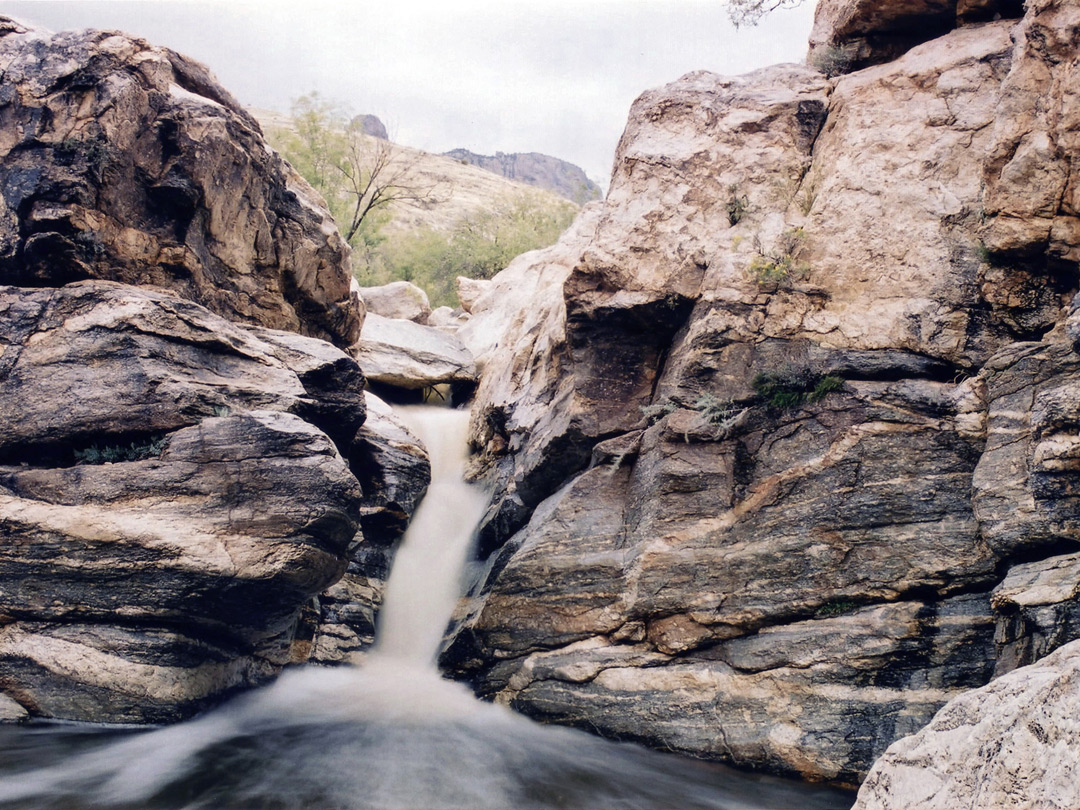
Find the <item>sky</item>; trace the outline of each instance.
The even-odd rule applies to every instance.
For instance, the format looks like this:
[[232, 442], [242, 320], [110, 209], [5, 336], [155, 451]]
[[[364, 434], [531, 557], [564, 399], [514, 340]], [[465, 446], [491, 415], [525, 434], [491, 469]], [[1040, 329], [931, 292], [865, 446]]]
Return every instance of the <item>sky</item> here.
[[227, 89], [245, 105], [288, 113], [292, 99], [314, 90], [354, 114], [378, 114], [395, 142], [437, 153], [460, 147], [483, 154], [533, 151], [553, 155], [583, 167], [591, 178], [606, 186], [616, 146], [633, 100], [641, 93], [699, 68], [733, 75], [778, 62], [803, 62], [813, 13], [813, 0], [793, 9], [777, 10], [756, 27], [732, 28], [721, 0], [258, 0], [2, 0], [0, 12], [54, 30], [91, 27], [121, 29], [187, 54], [208, 65]]

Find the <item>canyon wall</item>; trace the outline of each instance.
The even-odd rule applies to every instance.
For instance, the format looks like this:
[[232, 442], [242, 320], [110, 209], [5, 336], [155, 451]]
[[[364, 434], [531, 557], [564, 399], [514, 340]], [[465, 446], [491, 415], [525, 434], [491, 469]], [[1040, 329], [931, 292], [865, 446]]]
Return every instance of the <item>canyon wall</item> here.
[[266, 682], [290, 662], [343, 660], [369, 645], [391, 544], [400, 535], [429, 477], [426, 452], [380, 401], [366, 392], [363, 369], [344, 349], [357, 342], [365, 313], [348, 275], [348, 251], [321, 199], [264, 141], [258, 126], [200, 64], [127, 35], [98, 31], [52, 34], [0, 17], [0, 474], [0, 720], [45, 717], [108, 722], [162, 722], [184, 718], [242, 688]]
[[813, 779], [857, 784], [890, 743], [923, 727], [946, 702], [1078, 636], [1074, 554], [1078, 549], [1076, 311], [1080, 246], [1077, 76], [1080, 9], [1050, 0], [1013, 4], [852, 2], [822, 2], [814, 46], [863, 55], [825, 70], [785, 64], [735, 78], [697, 72], [641, 96], [631, 110], [606, 201], [589, 205], [558, 245], [518, 260], [469, 298], [472, 320], [459, 333], [476, 355], [481, 378], [474, 410], [475, 475], [496, 491], [480, 538], [487, 569], [464, 606], [445, 661], [484, 695], [531, 715], [670, 750]]

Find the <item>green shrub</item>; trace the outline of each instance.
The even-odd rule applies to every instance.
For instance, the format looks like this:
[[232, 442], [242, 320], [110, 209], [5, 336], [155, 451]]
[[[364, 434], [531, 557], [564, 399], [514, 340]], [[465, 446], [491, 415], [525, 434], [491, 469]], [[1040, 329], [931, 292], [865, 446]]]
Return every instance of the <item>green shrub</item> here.
[[832, 618], [849, 612], [859, 607], [858, 603], [848, 600], [836, 600], [823, 604], [815, 613], [815, 618]]
[[798, 259], [798, 255], [802, 248], [806, 238], [805, 230], [800, 227], [786, 230], [777, 241], [775, 249], [767, 253], [762, 246], [760, 239], [755, 239], [757, 254], [752, 260], [748, 270], [752, 278], [759, 284], [772, 284], [781, 285], [793, 280], [805, 278], [810, 273], [810, 264]]
[[749, 209], [749, 201], [747, 197], [739, 194], [736, 186], [732, 185], [729, 188], [729, 198], [725, 206], [729, 222], [732, 228], [740, 222]]
[[650, 425], [654, 424], [665, 416], [670, 414], [677, 410], [678, 404], [668, 397], [658, 402], [640, 408], [642, 414]]
[[143, 460], [160, 457], [164, 450], [168, 440], [168, 436], [164, 434], [149, 438], [141, 442], [132, 442], [127, 445], [109, 445], [101, 446], [94, 444], [82, 450], [73, 450], [76, 462], [86, 464], [95, 465], [115, 462]]
[[489, 207], [462, 218], [448, 231], [421, 229], [398, 235], [389, 235], [357, 265], [356, 276], [361, 285], [370, 286], [400, 279], [412, 282], [425, 289], [433, 306], [456, 304], [455, 279], [459, 276], [488, 279], [506, 267], [517, 255], [553, 244], [573, 220], [577, 209], [570, 202], [556, 201], [536, 193], [523, 191], [503, 198]]
[[832, 375], [823, 375], [805, 367], [788, 367], [779, 370], [762, 372], [756, 375], [752, 382], [755, 391], [773, 407], [780, 409], [787, 409], [819, 401], [829, 393], [839, 390], [844, 386], [842, 378]]

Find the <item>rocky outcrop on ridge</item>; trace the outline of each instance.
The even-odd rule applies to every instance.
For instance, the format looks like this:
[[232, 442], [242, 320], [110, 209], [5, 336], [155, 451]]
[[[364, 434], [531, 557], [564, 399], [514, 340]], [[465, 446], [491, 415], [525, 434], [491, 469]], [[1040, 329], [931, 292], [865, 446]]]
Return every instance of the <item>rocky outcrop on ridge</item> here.
[[602, 197], [602, 191], [585, 173], [580, 167], [557, 158], [539, 153], [509, 153], [497, 152], [494, 156], [477, 154], [459, 147], [444, 154], [463, 163], [473, 165], [515, 181], [549, 190], [579, 205]]
[[265, 680], [288, 662], [307, 660], [316, 621], [305, 606], [344, 572], [350, 550], [359, 540], [361, 489], [345, 461], [364, 416], [363, 379], [355, 362], [328, 343], [298, 335], [233, 324], [171, 293], [100, 281], [83, 281], [55, 289], [0, 287], [0, 309], [5, 323], [0, 369], [0, 402], [8, 403], [0, 440], [0, 691], [36, 716], [118, 722], [161, 722], [190, 714], [228, 690]]
[[228, 318], [322, 338], [347, 347], [358, 337], [364, 312], [350, 289], [347, 248], [317, 194], [263, 141], [259, 126], [201, 65], [171, 51], [117, 32], [89, 31], [52, 34], [0, 17], [0, 123], [0, 283], [22, 286], [50, 286], [91, 277], [168, 288]]
[[983, 688], [962, 695], [945, 706], [925, 729], [892, 745], [874, 767], [860, 791], [855, 810], [1039, 810], [1080, 807], [1080, 765], [1075, 754], [1080, 747], [1080, 725], [1075, 714], [1080, 702], [1080, 642], [1071, 643], [1031, 666], [1011, 672]]
[[[558, 245], [517, 261], [470, 298], [471, 320], [458, 331], [481, 371], [473, 424], [477, 475], [497, 491], [482, 534], [488, 568], [465, 605], [446, 660], [486, 695], [536, 716], [663, 748], [814, 779], [856, 784], [890, 743], [925, 726], [945, 702], [1075, 637], [1076, 593], [1069, 580], [1080, 541], [1074, 492], [1076, 348], [1069, 305], [1078, 289], [1074, 155], [1077, 8], [1044, 0], [1030, 3], [1025, 17], [966, 25], [909, 48], [897, 59], [831, 80], [808, 68], [783, 65], [733, 79], [699, 72], [638, 98], [619, 147], [609, 197], [586, 209]], [[901, 4], [857, 3], [884, 15]]]

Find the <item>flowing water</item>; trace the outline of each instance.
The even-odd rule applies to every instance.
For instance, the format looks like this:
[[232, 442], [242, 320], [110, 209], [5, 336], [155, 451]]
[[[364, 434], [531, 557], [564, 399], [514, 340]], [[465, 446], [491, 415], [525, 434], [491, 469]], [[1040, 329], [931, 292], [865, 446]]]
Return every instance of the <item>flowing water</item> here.
[[477, 701], [464, 686], [440, 678], [434, 661], [458, 592], [472, 532], [485, 506], [484, 494], [462, 483], [466, 414], [445, 409], [403, 409], [405, 418], [426, 443], [432, 455], [433, 481], [396, 556], [388, 584], [375, 649], [359, 667], [308, 667], [288, 671], [268, 687], [253, 691], [190, 722], [153, 730], [50, 723], [0, 727], [0, 808], [24, 810], [75, 810], [79, 808], [219, 810], [238, 808], [335, 810], [452, 808], [502, 810], [537, 808], [629, 808], [799, 810], [849, 808], [853, 800], [849, 794], [736, 771], [609, 741], [572, 729], [539, 725], [502, 707]]

